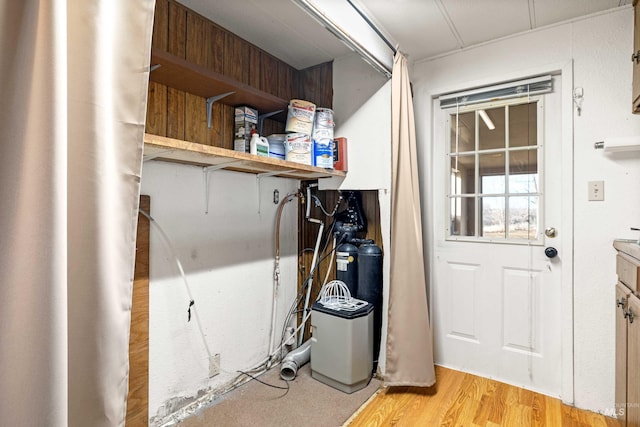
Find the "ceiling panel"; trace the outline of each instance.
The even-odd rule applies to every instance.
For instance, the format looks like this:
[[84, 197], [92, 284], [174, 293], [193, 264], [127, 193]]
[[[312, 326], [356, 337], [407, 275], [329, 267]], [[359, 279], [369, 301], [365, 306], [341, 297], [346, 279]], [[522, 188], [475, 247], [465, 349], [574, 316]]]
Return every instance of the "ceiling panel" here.
[[466, 0], [441, 0], [444, 7], [462, 40], [464, 47], [528, 30], [530, 29], [529, 12], [528, 2], [524, 0], [517, 1], [511, 0], [470, 1]]
[[392, 42], [400, 45], [403, 52], [408, 53], [411, 59], [419, 59], [432, 56], [459, 48], [458, 42], [434, 0], [359, 0], [358, 2], [376, 24], [388, 35]]
[[564, 0], [560, 1], [556, 0], [534, 0], [534, 8], [536, 28], [552, 24], [616, 7], [625, 4], [630, 4], [632, 0]]

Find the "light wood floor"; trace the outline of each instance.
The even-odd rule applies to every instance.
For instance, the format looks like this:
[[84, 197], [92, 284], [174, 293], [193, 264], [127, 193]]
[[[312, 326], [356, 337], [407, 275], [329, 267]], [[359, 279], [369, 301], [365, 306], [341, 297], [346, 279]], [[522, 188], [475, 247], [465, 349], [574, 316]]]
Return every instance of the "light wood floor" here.
[[380, 390], [346, 425], [352, 427], [405, 426], [409, 427], [454, 426], [474, 427], [478, 426], [487, 427], [505, 426], [512, 427], [538, 426], [563, 427], [619, 426], [615, 419], [564, 405], [560, 400], [492, 380], [441, 367], [436, 367], [437, 385], [429, 389], [409, 387], [400, 387]]

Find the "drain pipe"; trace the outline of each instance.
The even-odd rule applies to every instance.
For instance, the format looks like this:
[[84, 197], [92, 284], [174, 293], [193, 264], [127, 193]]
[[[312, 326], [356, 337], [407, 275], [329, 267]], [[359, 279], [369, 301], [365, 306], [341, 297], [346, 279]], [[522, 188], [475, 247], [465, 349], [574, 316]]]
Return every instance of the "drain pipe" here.
[[288, 381], [294, 380], [297, 374], [297, 370], [305, 364], [309, 362], [311, 350], [311, 339], [308, 339], [303, 345], [288, 353], [282, 361], [280, 373], [281, 378]]

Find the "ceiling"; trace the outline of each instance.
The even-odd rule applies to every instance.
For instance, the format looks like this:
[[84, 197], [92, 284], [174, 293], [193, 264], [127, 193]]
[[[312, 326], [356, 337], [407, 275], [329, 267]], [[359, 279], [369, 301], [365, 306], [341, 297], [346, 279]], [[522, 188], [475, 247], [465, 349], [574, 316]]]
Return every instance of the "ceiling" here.
[[[425, 59], [506, 36], [548, 26], [556, 23], [631, 4], [633, 0], [351, 0], [361, 7], [390, 41], [408, 55], [410, 61]], [[301, 69], [343, 56], [351, 51], [291, 0], [177, 0], [181, 3], [296, 68]], [[343, 1], [347, 0], [313, 0], [317, 3]]]

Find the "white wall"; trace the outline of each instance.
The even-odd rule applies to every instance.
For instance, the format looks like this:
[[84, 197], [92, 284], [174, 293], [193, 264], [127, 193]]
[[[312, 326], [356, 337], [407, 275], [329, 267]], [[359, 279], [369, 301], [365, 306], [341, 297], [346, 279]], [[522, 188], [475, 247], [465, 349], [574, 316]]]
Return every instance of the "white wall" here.
[[347, 137], [349, 173], [346, 178], [333, 178], [320, 180], [320, 189], [337, 189], [366, 190], [388, 189], [390, 185], [391, 169], [390, 157], [391, 153], [391, 81], [374, 69], [354, 53], [334, 60], [333, 65], [333, 90], [334, 94], [333, 105], [335, 126], [334, 137]]
[[[151, 215], [171, 239], [185, 271], [207, 344], [212, 354], [220, 353], [222, 373], [209, 380], [208, 355], [195, 317], [187, 322], [188, 295], [174, 260], [155, 227], [151, 227], [150, 268], [150, 312], [149, 417], [158, 421], [197, 397], [222, 390], [235, 376], [235, 370], [247, 370], [263, 360], [268, 352], [272, 302], [276, 206], [273, 202], [273, 190], [278, 188], [281, 198], [297, 189], [298, 181], [278, 178], [262, 178], [260, 215], [258, 212], [258, 188], [255, 175], [224, 171], [213, 172], [210, 176], [210, 199], [209, 214], [204, 213], [203, 171], [199, 167], [152, 161], [144, 164], [141, 194], [151, 195]], [[297, 288], [297, 198], [285, 207], [281, 224], [281, 287], [278, 300], [277, 341], [288, 309], [295, 297]]]
[[[616, 238], [638, 237], [628, 227], [640, 225], [640, 155], [631, 153], [614, 156], [593, 149], [593, 143], [607, 137], [640, 135], [640, 116], [631, 115], [631, 66], [633, 11], [631, 6], [573, 22], [515, 36], [416, 64], [413, 70], [418, 140], [421, 156], [422, 186], [427, 206], [423, 212], [432, 212], [438, 201], [429, 200], [430, 186], [435, 185], [430, 173], [431, 145], [440, 142], [432, 140], [432, 97], [442, 93], [498, 82], [509, 78], [526, 77], [535, 71], [573, 63], [573, 86], [585, 88], [581, 117], [574, 110], [572, 119], [563, 117], [563, 127], [573, 127], [573, 140], [564, 140], [574, 158], [573, 196], [574, 253], [573, 266], [573, 306], [564, 310], [574, 310], [574, 396], [562, 396], [567, 401], [573, 400], [576, 406], [602, 412], [614, 408], [614, 317], [615, 253], [611, 242]], [[587, 202], [587, 181], [605, 180], [605, 202]], [[563, 104], [572, 103], [570, 95], [563, 98]], [[431, 223], [427, 219], [425, 225], [427, 237]]]

